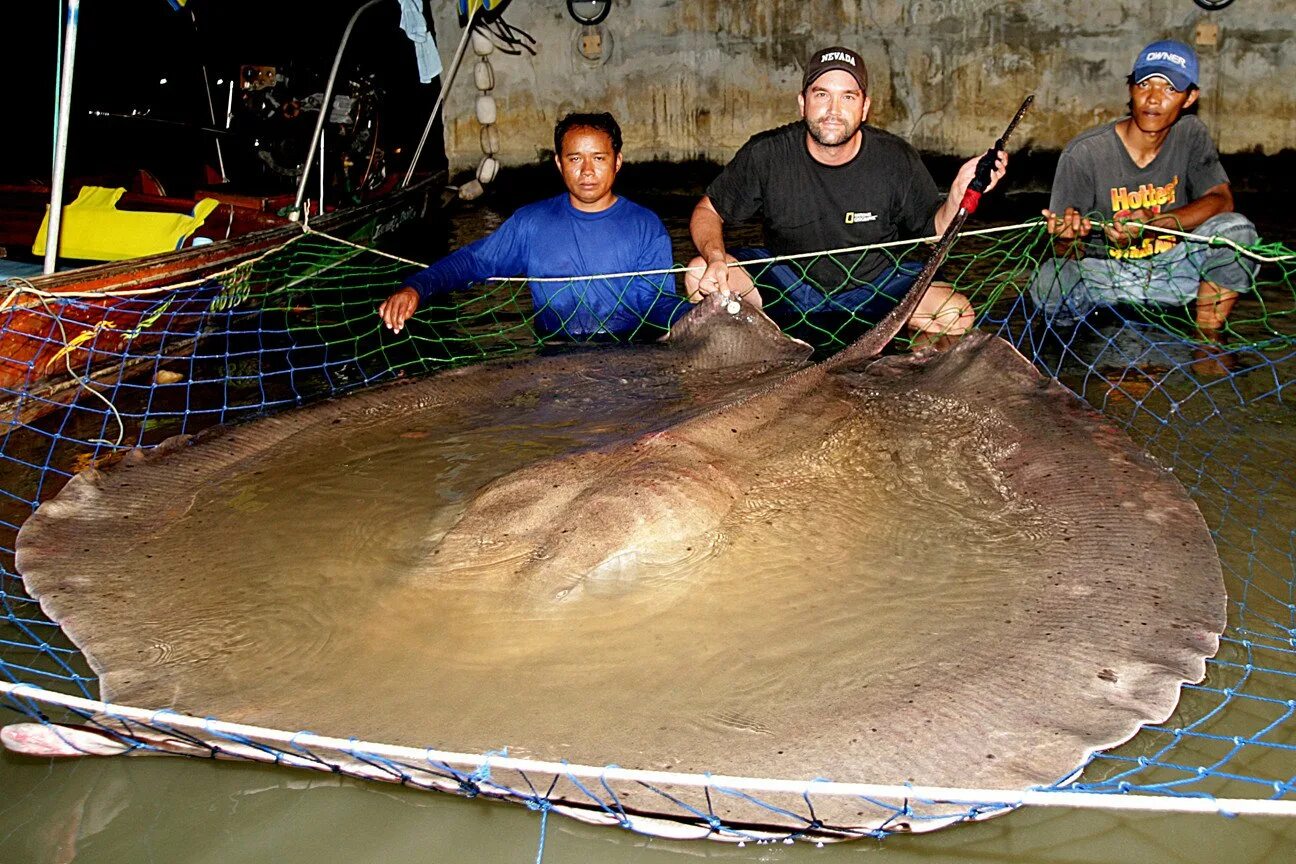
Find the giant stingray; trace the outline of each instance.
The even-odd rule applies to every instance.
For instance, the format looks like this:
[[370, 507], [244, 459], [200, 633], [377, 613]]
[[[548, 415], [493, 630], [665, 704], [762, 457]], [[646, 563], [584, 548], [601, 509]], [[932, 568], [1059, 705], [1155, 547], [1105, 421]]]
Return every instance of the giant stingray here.
[[[1220, 562], [1202, 517], [1180, 484], [1120, 432], [998, 338], [973, 332], [948, 351], [879, 356], [908, 313], [904, 306], [846, 350], [819, 364], [757, 311], [713, 296], [677, 324], [665, 344], [485, 363], [168, 443], [105, 471], [86, 469], [24, 524], [16, 562], [29, 591], [86, 655], [108, 700], [269, 726], [468, 752], [508, 747], [512, 754], [598, 765], [750, 776], [1015, 789], [1067, 780], [1096, 752], [1171, 714], [1182, 682], [1200, 680], [1226, 621]], [[968, 808], [912, 802], [902, 816], [860, 798], [816, 800], [811, 821], [795, 795], [772, 812], [743, 797], [672, 791], [691, 811], [628, 782], [616, 786], [617, 813], [592, 805], [584, 790], [561, 779], [548, 795], [595, 820], [618, 821], [631, 812], [642, 830], [711, 834], [716, 823], [847, 836], [875, 827], [925, 829]], [[399, 520], [363, 513], [385, 482], [411, 503]], [[276, 576], [262, 565], [282, 545], [294, 566]], [[386, 482], [374, 478], [383, 460], [397, 467]], [[412, 450], [439, 441], [435, 460]]]

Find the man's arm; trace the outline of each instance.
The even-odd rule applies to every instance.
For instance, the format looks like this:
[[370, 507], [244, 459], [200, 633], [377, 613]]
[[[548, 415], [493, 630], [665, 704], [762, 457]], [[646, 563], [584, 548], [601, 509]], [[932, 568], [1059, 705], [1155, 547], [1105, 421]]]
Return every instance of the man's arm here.
[[1088, 236], [1092, 230], [1092, 223], [1088, 215], [1095, 198], [1095, 181], [1086, 165], [1068, 147], [1059, 158], [1051, 188], [1049, 207], [1040, 212], [1046, 218], [1045, 229], [1054, 238], [1053, 247], [1054, 255], [1059, 258], [1083, 258], [1085, 247], [1079, 240]]
[[698, 289], [702, 295], [728, 290], [728, 268], [726, 264], [726, 249], [723, 234], [724, 221], [712, 203], [709, 196], [704, 195], [695, 207], [690, 220], [690, 231], [691, 237], [705, 264], [705, 269], [698, 279]]
[[689, 300], [696, 301], [706, 295], [717, 292], [728, 294], [736, 289], [750, 290], [750, 280], [739, 279], [737, 285], [731, 282], [723, 227], [726, 222], [740, 223], [755, 216], [763, 208], [763, 190], [762, 179], [771, 169], [772, 152], [769, 143], [758, 143], [758, 138], [753, 138], [745, 144], [712, 182], [694, 209], [690, 222], [690, 234], [700, 256], [689, 263], [690, 269], [684, 277]]
[[[977, 156], [964, 163], [960, 168], [950, 188], [949, 196], [937, 211], [934, 219], [936, 234], [943, 234], [956, 215], [961, 205], [962, 199], [975, 175], [977, 164], [981, 157]], [[984, 191], [988, 192], [994, 188], [1006, 172], [1008, 157], [1005, 152], [999, 150], [990, 182]]]
[[1177, 227], [1183, 230], [1196, 228], [1210, 218], [1221, 213], [1233, 212], [1234, 204], [1230, 183], [1222, 183], [1208, 189], [1202, 196], [1181, 207], [1167, 213], [1158, 215], [1150, 220], [1148, 224], [1160, 227]]
[[401, 332], [406, 321], [414, 315], [423, 300], [467, 285], [493, 274], [482, 268], [474, 248], [488, 238], [457, 250], [429, 267], [408, 277], [403, 285], [378, 307], [378, 313], [383, 323], [397, 335]]
[[636, 299], [638, 308], [634, 310], [644, 322], [667, 329], [692, 306], [685, 298], [678, 293], [675, 274], [669, 272], [646, 275], [647, 271], [670, 270], [674, 265], [673, 251], [670, 236], [659, 219], [653, 230], [641, 247], [634, 268], [642, 273], [634, 277], [625, 295]]
[[1184, 190], [1206, 190], [1184, 205], [1166, 213], [1159, 214], [1146, 209], [1138, 209], [1114, 213], [1114, 221], [1118, 224], [1106, 230], [1108, 238], [1113, 244], [1126, 245], [1139, 236], [1144, 227], [1165, 227], [1187, 230], [1195, 229], [1212, 216], [1233, 211], [1233, 199], [1227, 175], [1220, 163], [1218, 153], [1205, 127], [1197, 117], [1189, 116], [1180, 119], [1173, 131], [1178, 132], [1186, 150], [1187, 167], [1182, 178]]
[[492, 276], [509, 276], [518, 274], [524, 269], [526, 246], [523, 221], [515, 217], [508, 219], [492, 234], [457, 250], [431, 266], [408, 277], [403, 285], [378, 307], [378, 313], [383, 323], [395, 333], [400, 333], [405, 323], [418, 309], [422, 301], [434, 296], [462, 288]]

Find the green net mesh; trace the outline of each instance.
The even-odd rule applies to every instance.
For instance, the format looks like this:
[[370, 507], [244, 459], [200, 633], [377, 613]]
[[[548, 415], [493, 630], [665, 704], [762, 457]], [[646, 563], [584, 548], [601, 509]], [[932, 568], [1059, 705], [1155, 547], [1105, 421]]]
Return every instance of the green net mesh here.
[[[0, 316], [0, 399], [7, 424], [0, 455], [0, 682], [9, 682], [2, 701], [16, 719], [61, 717], [49, 697], [95, 698], [96, 680], [77, 651], [25, 592], [13, 566], [14, 536], [25, 518], [77, 471], [120, 448], [151, 446], [173, 435], [278, 411], [401, 376], [425, 374], [490, 358], [534, 352], [543, 345], [526, 281], [503, 278], [426, 304], [399, 336], [382, 329], [374, 308], [417, 264], [320, 234], [306, 233], [271, 253], [194, 284], [144, 295], [53, 296], [11, 280]], [[1296, 378], [1296, 254], [1282, 245], [1214, 245], [1251, 276], [1222, 329], [1203, 340], [1191, 307], [1140, 302], [1103, 303], [1079, 316], [1058, 315], [1031, 286], [1054, 253], [1039, 221], [965, 234], [939, 275], [974, 313], [977, 327], [997, 333], [1113, 421], [1179, 477], [1203, 511], [1220, 553], [1230, 600], [1228, 628], [1204, 683], [1185, 687], [1176, 715], [1088, 763], [1076, 788], [1105, 793], [1137, 792], [1179, 798], [1296, 799], [1296, 485], [1290, 472], [1294, 415], [1284, 393]], [[919, 241], [876, 248], [743, 262], [773, 319], [826, 355], [850, 342], [884, 314], [889, 286], [856, 282], [865, 265], [906, 276], [929, 248]], [[180, 736], [199, 753], [226, 752], [319, 768], [345, 762], [353, 773], [472, 794], [486, 792], [544, 809], [553, 783], [459, 767], [438, 759], [415, 760], [307, 745], [299, 738], [270, 741], [211, 726], [202, 734], [156, 715], [120, 717], [114, 733], [147, 747], [151, 731]], [[720, 824], [703, 804], [646, 783], [662, 797], [661, 805], [708, 832], [744, 836], [742, 828]], [[608, 823], [635, 826], [607, 784], [572, 771], [571, 779]], [[805, 806], [769, 805], [787, 837], [813, 833], [813, 794], [804, 793]], [[665, 331], [645, 320], [633, 339], [655, 339]], [[580, 290], [608, 290], [616, 281], [588, 279]], [[906, 330], [893, 349], [905, 351], [918, 335]], [[831, 286], [817, 281], [824, 268], [840, 274]], [[763, 800], [759, 791], [708, 790]], [[897, 823], [909, 817], [906, 803], [894, 801]], [[986, 808], [968, 803], [968, 819]], [[104, 712], [78, 707], [83, 718]]]

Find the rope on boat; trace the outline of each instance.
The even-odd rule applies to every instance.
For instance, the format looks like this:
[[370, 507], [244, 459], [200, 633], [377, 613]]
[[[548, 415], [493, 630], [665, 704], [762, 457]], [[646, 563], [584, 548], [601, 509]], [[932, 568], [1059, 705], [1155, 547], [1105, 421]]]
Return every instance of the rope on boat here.
[[47, 291], [36, 287], [26, 280], [18, 277], [11, 277], [5, 281], [5, 287], [10, 290], [0, 302], [0, 312], [6, 311], [20, 295], [28, 295], [56, 300], [67, 299], [97, 299], [121, 297], [146, 296], [169, 293], [181, 289], [203, 285], [257, 263], [310, 236], [319, 236], [334, 240], [339, 239], [303, 226], [301, 232], [258, 255], [244, 259], [229, 267], [198, 278], [149, 288], [109, 290], [105, 291]]
[[[104, 403], [111, 413], [118, 427], [118, 433], [115, 442], [104, 439], [90, 439], [89, 443], [106, 445], [115, 449], [120, 447], [125, 436], [125, 424], [113, 402], [93, 387], [88, 379], [79, 374], [73, 367], [71, 361], [72, 350], [76, 347], [73, 340], [69, 340], [63, 320], [50, 306], [50, 298], [57, 299], [60, 295], [35, 289], [28, 281], [20, 277], [12, 277], [6, 280], [6, 285], [12, 289], [10, 293], [0, 305], [0, 312], [7, 308], [12, 297], [17, 293], [32, 293], [40, 302], [45, 311], [59, 328], [63, 348], [54, 359], [63, 359], [68, 373], [82, 388]], [[84, 332], [95, 335], [103, 329], [102, 322], [93, 329]], [[90, 336], [85, 341], [94, 337]]]

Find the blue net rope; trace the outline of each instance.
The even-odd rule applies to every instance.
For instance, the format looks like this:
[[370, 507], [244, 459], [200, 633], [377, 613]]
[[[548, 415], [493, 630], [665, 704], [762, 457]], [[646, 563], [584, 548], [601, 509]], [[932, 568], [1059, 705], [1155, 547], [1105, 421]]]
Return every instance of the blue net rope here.
[[[373, 308], [415, 265], [323, 235], [308, 233], [272, 253], [208, 279], [155, 294], [53, 297], [11, 280], [0, 314], [0, 414], [7, 428], [0, 450], [0, 681], [24, 686], [1, 699], [15, 719], [63, 717], [41, 693], [95, 699], [97, 680], [78, 651], [25, 593], [13, 563], [14, 536], [25, 518], [75, 473], [114, 452], [304, 404], [392, 379], [535, 350], [542, 343], [525, 282], [501, 279], [428, 305], [398, 337], [382, 329]], [[941, 275], [974, 309], [978, 327], [998, 334], [1112, 420], [1180, 479], [1199, 505], [1219, 550], [1229, 596], [1229, 626], [1203, 684], [1186, 686], [1174, 717], [1113, 750], [1095, 755], [1071, 789], [1104, 793], [1140, 792], [1185, 799], [1296, 799], [1296, 482], [1290, 476], [1292, 411], [1284, 392], [1296, 378], [1296, 255], [1282, 245], [1217, 245], [1252, 280], [1221, 331], [1203, 341], [1189, 309], [1145, 303], [1099, 307], [1081, 316], [1060, 314], [1037, 286], [1054, 253], [1038, 222], [969, 234], [960, 239]], [[644, 825], [607, 781], [575, 771], [495, 771], [292, 738], [280, 740], [171, 722], [165, 714], [123, 716], [71, 705], [72, 714], [97, 723], [124, 747], [154, 749], [162, 738], [197, 755], [220, 755], [351, 773], [415, 786], [516, 800], [546, 815], [559, 798], [588, 818], [639, 831]], [[825, 264], [852, 279], [864, 251], [842, 251], [745, 263], [773, 318], [827, 355], [875, 323], [869, 293], [818, 281]], [[821, 826], [814, 813], [815, 783], [794, 792], [764, 793], [719, 784], [677, 789], [642, 781], [636, 784], [703, 834], [744, 841], [813, 837]], [[751, 831], [716, 816], [715, 799], [736, 796], [767, 809], [777, 830]], [[861, 797], [894, 815], [870, 836], [915, 826], [908, 801]], [[924, 246], [913, 243], [868, 250], [899, 270], [924, 256]], [[960, 818], [973, 819], [1011, 804], [966, 802]], [[819, 299], [806, 302], [797, 285], [818, 288]], [[647, 320], [634, 338], [662, 335]], [[579, 291], [599, 280], [574, 280]]]

